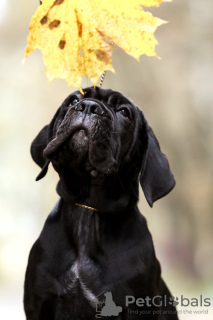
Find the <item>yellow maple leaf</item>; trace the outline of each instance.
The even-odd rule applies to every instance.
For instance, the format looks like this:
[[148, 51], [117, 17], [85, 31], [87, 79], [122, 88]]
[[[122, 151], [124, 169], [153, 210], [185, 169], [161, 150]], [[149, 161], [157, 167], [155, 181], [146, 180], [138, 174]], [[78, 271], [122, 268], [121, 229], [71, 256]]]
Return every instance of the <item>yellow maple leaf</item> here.
[[145, 12], [142, 6], [157, 6], [164, 0], [89, 0], [43, 0], [32, 19], [29, 27], [30, 31], [28, 38], [28, 44], [25, 50], [25, 54], [27, 58], [37, 47], [42, 51], [48, 80], [55, 78], [62, 78], [66, 80], [69, 85], [80, 87], [81, 81], [81, 77], [84, 75], [90, 78], [95, 85], [103, 71], [108, 70], [114, 71], [111, 62], [113, 47], [114, 42], [126, 52], [139, 60], [140, 55], [145, 54], [152, 56], [156, 55], [155, 50], [155, 46], [157, 42], [153, 34], [158, 26], [165, 22], [153, 16], [150, 12]]

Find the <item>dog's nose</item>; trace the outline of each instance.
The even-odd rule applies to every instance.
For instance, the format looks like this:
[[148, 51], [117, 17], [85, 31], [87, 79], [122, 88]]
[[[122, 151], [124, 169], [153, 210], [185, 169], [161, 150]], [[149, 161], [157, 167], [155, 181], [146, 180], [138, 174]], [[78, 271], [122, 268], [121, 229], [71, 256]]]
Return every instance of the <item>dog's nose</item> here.
[[80, 102], [75, 108], [76, 111], [80, 111], [88, 115], [96, 114], [101, 116], [102, 115], [105, 113], [103, 107], [98, 103], [94, 101], [90, 100], [84, 100]]

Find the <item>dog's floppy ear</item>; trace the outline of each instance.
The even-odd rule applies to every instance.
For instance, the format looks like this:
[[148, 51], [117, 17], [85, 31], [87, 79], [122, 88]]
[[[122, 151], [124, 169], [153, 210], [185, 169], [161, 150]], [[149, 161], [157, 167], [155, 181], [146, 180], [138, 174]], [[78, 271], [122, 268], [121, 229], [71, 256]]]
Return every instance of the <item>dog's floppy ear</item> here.
[[46, 175], [50, 161], [45, 159], [43, 156], [43, 151], [46, 147], [48, 143], [48, 139], [49, 125], [46, 125], [39, 133], [33, 141], [31, 145], [31, 155], [33, 159], [42, 169], [39, 175], [37, 176], [36, 181], [40, 180], [41, 179]]
[[50, 160], [44, 158], [43, 153], [43, 152], [47, 145], [51, 140], [52, 139], [53, 129], [55, 121], [57, 118], [60, 111], [60, 108], [59, 108], [53, 118], [49, 125], [46, 125], [39, 133], [33, 141], [31, 145], [31, 154], [33, 159], [42, 169], [39, 175], [37, 176], [36, 181], [37, 181], [43, 178], [46, 174], [48, 170], [48, 166], [50, 162]]
[[145, 120], [146, 131], [147, 139], [147, 147], [145, 156], [143, 161], [140, 178], [140, 183], [142, 187], [143, 191], [148, 203], [152, 207], [154, 202], [168, 194], [175, 186], [175, 180], [173, 175], [170, 169], [168, 161], [164, 153], [161, 152], [159, 144], [151, 128]]

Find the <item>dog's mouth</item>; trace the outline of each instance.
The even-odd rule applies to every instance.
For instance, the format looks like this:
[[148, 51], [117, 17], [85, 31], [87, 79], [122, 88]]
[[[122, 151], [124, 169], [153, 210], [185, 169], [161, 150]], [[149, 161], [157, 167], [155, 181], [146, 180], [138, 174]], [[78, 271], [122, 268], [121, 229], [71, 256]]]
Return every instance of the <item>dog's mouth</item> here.
[[[77, 128], [77, 129], [70, 132], [66, 131], [62, 134], [57, 132], [57, 133], [54, 139], [49, 143], [44, 151], [44, 155], [46, 159], [52, 160], [57, 157], [66, 158], [69, 162], [70, 158], [74, 158], [80, 163], [83, 161], [86, 156], [88, 156], [89, 148], [89, 140], [88, 133], [85, 129], [81, 128]], [[61, 159], [62, 161], [63, 163], [63, 159]]]
[[84, 129], [80, 129], [76, 131], [75, 131], [69, 140], [69, 146], [72, 151], [77, 158], [83, 158], [87, 156], [89, 149], [89, 140], [88, 135]]
[[57, 161], [58, 167], [68, 166], [75, 170], [80, 168], [84, 171], [88, 172], [93, 179], [98, 178], [104, 174], [108, 175], [115, 172], [116, 166], [116, 162], [113, 150], [110, 144], [111, 142], [111, 138], [98, 135], [96, 131], [94, 132], [83, 126], [79, 126], [69, 130], [67, 129], [62, 132], [59, 128], [54, 139], [49, 143], [44, 151], [44, 157], [52, 161], [54, 165]]

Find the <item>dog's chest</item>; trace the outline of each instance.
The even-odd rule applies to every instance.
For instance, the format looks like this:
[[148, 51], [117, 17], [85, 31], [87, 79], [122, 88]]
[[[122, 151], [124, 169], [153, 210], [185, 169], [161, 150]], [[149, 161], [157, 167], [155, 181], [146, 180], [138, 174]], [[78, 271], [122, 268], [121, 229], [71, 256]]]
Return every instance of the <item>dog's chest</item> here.
[[65, 278], [65, 291], [67, 294], [78, 293], [80, 299], [83, 296], [89, 303], [91, 306], [95, 308], [98, 302], [98, 299], [94, 292], [94, 290], [90, 284], [91, 277], [93, 277], [91, 270], [85, 270], [85, 268], [82, 269], [82, 263], [81, 263], [77, 260], [71, 267], [67, 272]]

